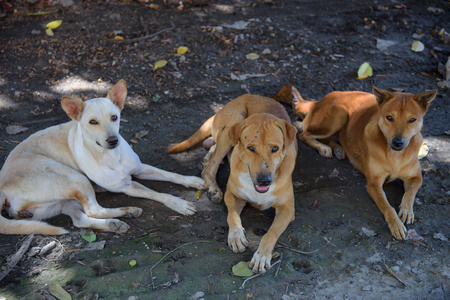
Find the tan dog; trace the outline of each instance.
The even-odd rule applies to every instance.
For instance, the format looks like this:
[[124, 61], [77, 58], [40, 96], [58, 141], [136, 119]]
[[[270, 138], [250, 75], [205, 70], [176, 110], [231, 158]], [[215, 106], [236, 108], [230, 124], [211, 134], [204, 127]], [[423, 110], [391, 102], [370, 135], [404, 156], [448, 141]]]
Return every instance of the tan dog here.
[[126, 223], [112, 218], [121, 217], [139, 217], [143, 210], [135, 207], [111, 208], [103, 208], [97, 203], [94, 190], [90, 180], [105, 189], [114, 192], [121, 192], [134, 197], [153, 199], [182, 214], [189, 215], [195, 212], [194, 205], [175, 196], [154, 192], [138, 182], [132, 180], [132, 176], [140, 179], [168, 181], [184, 185], [188, 187], [203, 188], [204, 181], [199, 177], [181, 175], [161, 170], [142, 163], [137, 155], [119, 133], [120, 113], [124, 106], [127, 91], [125, 82], [121, 80], [111, 89], [106, 98], [96, 98], [84, 102], [78, 98], [62, 97], [62, 107], [73, 121], [48, 128], [32, 135], [16, 147], [10, 154], [0, 172], [0, 200], [1, 210], [6, 209], [12, 217], [23, 220], [10, 220], [0, 215], [0, 233], [9, 234], [21, 234], [34, 233], [54, 235], [68, 233], [64, 229], [39, 221], [61, 214], [69, 215], [76, 227], [89, 227], [119, 233], [126, 232], [129, 227]]
[[[423, 124], [423, 118], [431, 101], [435, 98], [437, 91], [425, 92], [417, 95], [397, 92], [393, 93], [373, 87], [373, 94], [361, 92], [333, 92], [327, 95], [319, 102], [303, 100], [297, 90], [293, 89], [295, 97], [292, 104], [297, 114], [306, 115], [303, 124], [303, 131], [299, 136], [300, 140], [315, 149], [324, 157], [332, 157], [334, 153], [340, 159], [347, 157], [354, 166], [365, 175], [367, 182], [367, 191], [383, 214], [393, 236], [398, 239], [405, 239], [407, 231], [403, 223], [409, 224], [414, 222], [413, 204], [416, 194], [422, 183], [421, 169], [418, 159], [418, 153], [422, 143], [422, 136], [420, 132]], [[398, 215], [395, 210], [388, 202], [383, 189], [383, 184], [397, 179], [403, 180], [405, 190]], [[340, 145], [329, 138], [335, 133], [339, 134]]]
[[273, 206], [276, 211], [276, 216], [272, 225], [267, 233], [263, 236], [260, 244], [251, 261], [250, 265], [254, 272], [264, 273], [269, 268], [273, 249], [279, 237], [285, 230], [290, 222], [294, 220], [294, 196], [292, 182], [292, 174], [295, 164], [297, 153], [296, 128], [290, 124], [289, 116], [283, 106], [270, 98], [248, 94], [240, 97], [230, 102], [214, 116], [204, 123], [196, 133], [187, 140], [171, 148], [167, 153], [175, 153], [189, 148], [211, 135], [217, 144], [211, 148], [203, 174], [210, 195], [215, 199], [221, 199], [222, 194], [216, 182], [216, 175], [219, 165], [226, 155], [232, 150], [230, 165], [230, 174], [225, 195], [225, 203], [228, 209], [228, 216], [227, 221], [229, 226], [228, 243], [230, 248], [235, 252], [243, 252], [249, 244], [245, 236], [245, 231], [240, 220], [240, 213], [247, 202], [262, 210]]

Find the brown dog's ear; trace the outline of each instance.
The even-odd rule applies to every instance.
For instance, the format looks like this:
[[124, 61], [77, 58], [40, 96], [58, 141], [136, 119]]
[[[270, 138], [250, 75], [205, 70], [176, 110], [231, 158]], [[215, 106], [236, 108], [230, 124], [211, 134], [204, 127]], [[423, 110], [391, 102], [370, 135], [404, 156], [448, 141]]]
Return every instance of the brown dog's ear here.
[[246, 123], [245, 120], [244, 120], [235, 124], [229, 129], [228, 134], [231, 143], [233, 147], [234, 146], [238, 143], [242, 130], [246, 127]]
[[125, 99], [127, 95], [127, 89], [125, 81], [123, 79], [116, 83], [116, 85], [108, 92], [107, 97], [109, 99], [121, 110], [124, 108], [125, 100]]
[[416, 101], [423, 107], [426, 112], [429, 106], [429, 105], [434, 98], [435, 98], [437, 94], [437, 90], [433, 90], [433, 91], [424, 92], [416, 95], [415, 96]]
[[393, 97], [393, 94], [385, 90], [376, 88], [377, 87], [373, 87], [372, 90], [372, 92], [375, 96], [378, 103], [379, 104], [380, 104], [389, 99]]
[[295, 139], [297, 132], [297, 128], [293, 125], [288, 122], [288, 121], [281, 119], [275, 122], [279, 128], [280, 127], [284, 135], [285, 139], [285, 144], [286, 146], [290, 146], [295, 140]]
[[61, 105], [64, 110], [71, 119], [75, 121], [79, 121], [80, 120], [84, 105], [82, 100], [79, 98], [72, 98], [64, 95], [61, 101]]

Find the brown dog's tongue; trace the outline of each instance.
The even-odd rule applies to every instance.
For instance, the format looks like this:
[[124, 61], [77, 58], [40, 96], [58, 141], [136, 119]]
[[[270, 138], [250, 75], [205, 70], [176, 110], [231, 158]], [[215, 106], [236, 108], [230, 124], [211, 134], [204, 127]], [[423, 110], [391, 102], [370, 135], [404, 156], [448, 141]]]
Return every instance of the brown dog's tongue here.
[[269, 190], [269, 186], [262, 186], [254, 185], [255, 190], [260, 193], [264, 193], [268, 191]]

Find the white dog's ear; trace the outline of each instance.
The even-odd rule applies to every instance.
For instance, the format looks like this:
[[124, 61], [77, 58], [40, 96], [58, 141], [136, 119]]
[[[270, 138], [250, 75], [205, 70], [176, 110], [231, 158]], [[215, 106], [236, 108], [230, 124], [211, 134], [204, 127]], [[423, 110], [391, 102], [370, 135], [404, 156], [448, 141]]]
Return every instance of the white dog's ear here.
[[80, 120], [84, 105], [82, 100], [78, 98], [72, 98], [64, 95], [61, 101], [61, 105], [64, 110], [71, 119], [75, 121], [79, 121]]
[[127, 89], [125, 81], [123, 79], [116, 83], [116, 85], [108, 92], [107, 97], [109, 99], [121, 110], [124, 108], [125, 100], [125, 99], [127, 95]]

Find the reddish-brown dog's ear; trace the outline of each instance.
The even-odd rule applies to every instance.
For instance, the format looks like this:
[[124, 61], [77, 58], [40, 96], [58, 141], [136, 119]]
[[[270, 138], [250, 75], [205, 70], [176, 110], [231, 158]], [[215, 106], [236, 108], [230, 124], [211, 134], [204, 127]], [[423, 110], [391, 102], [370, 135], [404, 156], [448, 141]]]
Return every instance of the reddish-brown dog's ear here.
[[125, 99], [127, 95], [127, 89], [125, 81], [123, 79], [116, 83], [116, 85], [108, 92], [107, 97], [109, 99], [121, 110], [124, 108], [125, 100]]
[[293, 125], [288, 122], [288, 121], [279, 119], [281, 120], [276, 121], [277, 126], [279, 126], [283, 132], [285, 139], [285, 146], [290, 146], [295, 140], [297, 132], [297, 128]]
[[61, 105], [64, 110], [71, 119], [75, 121], [79, 121], [80, 120], [84, 105], [82, 100], [78, 98], [72, 98], [64, 95], [61, 101]]
[[246, 126], [246, 124], [245, 120], [244, 120], [235, 124], [229, 129], [228, 134], [232, 146], [235, 146], [238, 142], [240, 138], [242, 131]]
[[379, 104], [380, 104], [389, 99], [393, 97], [393, 94], [385, 90], [376, 88], [377, 87], [373, 87], [372, 90], [372, 92], [375, 96], [378, 103]]
[[424, 92], [416, 95], [415, 96], [416, 101], [423, 107], [426, 112], [429, 106], [429, 105], [434, 98], [435, 98], [437, 94], [437, 90], [433, 90], [433, 91]]

